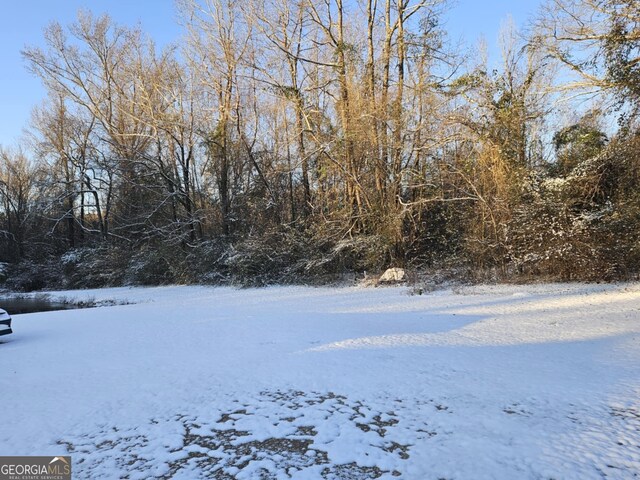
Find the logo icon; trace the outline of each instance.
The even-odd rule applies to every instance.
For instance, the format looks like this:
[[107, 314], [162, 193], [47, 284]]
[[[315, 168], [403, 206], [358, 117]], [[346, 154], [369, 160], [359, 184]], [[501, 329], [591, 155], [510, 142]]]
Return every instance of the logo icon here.
[[66, 456], [45, 457], [41, 456], [20, 456], [10, 457], [0, 457], [0, 480], [71, 480], [71, 456]]

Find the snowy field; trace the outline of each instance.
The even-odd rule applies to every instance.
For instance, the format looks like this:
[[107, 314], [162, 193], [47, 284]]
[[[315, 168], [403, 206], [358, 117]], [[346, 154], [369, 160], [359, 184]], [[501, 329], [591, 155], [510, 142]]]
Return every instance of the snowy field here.
[[0, 390], [1, 394], [0, 455], [72, 455], [76, 479], [198, 479], [358, 479], [381, 478], [428, 479], [640, 479], [640, 284], [472, 287], [411, 297], [405, 288], [345, 289], [286, 287], [251, 290], [197, 287], [130, 288], [51, 293], [66, 298], [126, 301], [128, 305], [14, 316], [14, 334], [0, 339]]

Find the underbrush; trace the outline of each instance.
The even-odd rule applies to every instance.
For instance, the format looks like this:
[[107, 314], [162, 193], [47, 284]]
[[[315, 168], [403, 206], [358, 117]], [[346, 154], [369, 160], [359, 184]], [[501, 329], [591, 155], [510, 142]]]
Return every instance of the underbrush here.
[[[394, 258], [388, 254], [392, 246], [381, 236], [362, 236], [337, 240], [294, 230], [274, 231], [233, 241], [226, 238], [206, 241], [189, 247], [160, 245], [132, 250], [116, 246], [104, 246], [71, 250], [59, 257], [50, 257], [44, 261], [27, 260], [14, 264], [5, 264], [0, 286], [13, 292], [27, 292], [48, 289], [96, 288], [129, 285], [201, 284], [258, 287], [277, 284], [336, 285], [377, 285], [377, 279], [388, 267], [402, 267], [407, 273], [404, 282], [413, 287], [416, 293], [425, 292], [451, 285], [489, 283], [525, 283], [567, 281], [603, 281], [634, 280], [638, 278], [638, 255], [635, 249], [636, 240], [625, 231], [623, 220], [613, 219], [620, 233], [617, 239], [609, 234], [604, 234], [602, 224], [581, 222], [580, 230], [573, 224], [560, 225], [544, 238], [534, 236], [527, 228], [511, 229], [507, 256], [479, 265], [467, 251], [425, 262], [424, 256], [415, 258]], [[536, 221], [543, 222], [549, 216], [543, 216]]]

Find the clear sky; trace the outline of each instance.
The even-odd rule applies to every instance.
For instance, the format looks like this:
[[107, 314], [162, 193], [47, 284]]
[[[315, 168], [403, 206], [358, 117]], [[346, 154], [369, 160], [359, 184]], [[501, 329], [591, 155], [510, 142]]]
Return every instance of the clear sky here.
[[[42, 30], [53, 19], [65, 25], [72, 22], [79, 8], [89, 9], [97, 14], [108, 12], [117, 23], [132, 25], [140, 23], [144, 31], [148, 32], [160, 46], [178, 39], [181, 32], [176, 20], [177, 15], [173, 0], [15, 0], [3, 2], [0, 23], [0, 145], [9, 146], [15, 144], [29, 120], [32, 107], [43, 100], [45, 93], [39, 81], [26, 70], [20, 51], [25, 45], [40, 45], [42, 41]], [[474, 44], [480, 36], [485, 38], [491, 54], [497, 51], [496, 41], [501, 24], [510, 14], [517, 25], [524, 25], [535, 13], [541, 0], [456, 0], [446, 14], [446, 25], [453, 39], [463, 38]]]

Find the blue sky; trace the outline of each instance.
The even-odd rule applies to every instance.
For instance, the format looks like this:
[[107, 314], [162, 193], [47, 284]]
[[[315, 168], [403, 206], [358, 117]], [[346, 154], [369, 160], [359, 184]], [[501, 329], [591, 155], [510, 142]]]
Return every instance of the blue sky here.
[[[29, 121], [31, 109], [43, 100], [45, 93], [38, 79], [26, 70], [20, 51], [26, 45], [39, 45], [42, 41], [42, 30], [51, 20], [57, 20], [64, 25], [73, 22], [78, 8], [87, 8], [96, 13], [107, 12], [119, 23], [132, 25], [138, 23], [161, 45], [178, 39], [181, 32], [176, 20], [175, 0], [18, 0], [4, 5], [0, 19], [0, 64], [2, 68], [0, 76], [0, 145], [9, 146], [16, 143]], [[446, 14], [446, 25], [453, 39], [463, 38], [474, 44], [480, 36], [485, 37], [491, 54], [497, 51], [496, 41], [501, 24], [510, 14], [518, 25], [523, 25], [536, 11], [541, 0], [457, 0]]]

